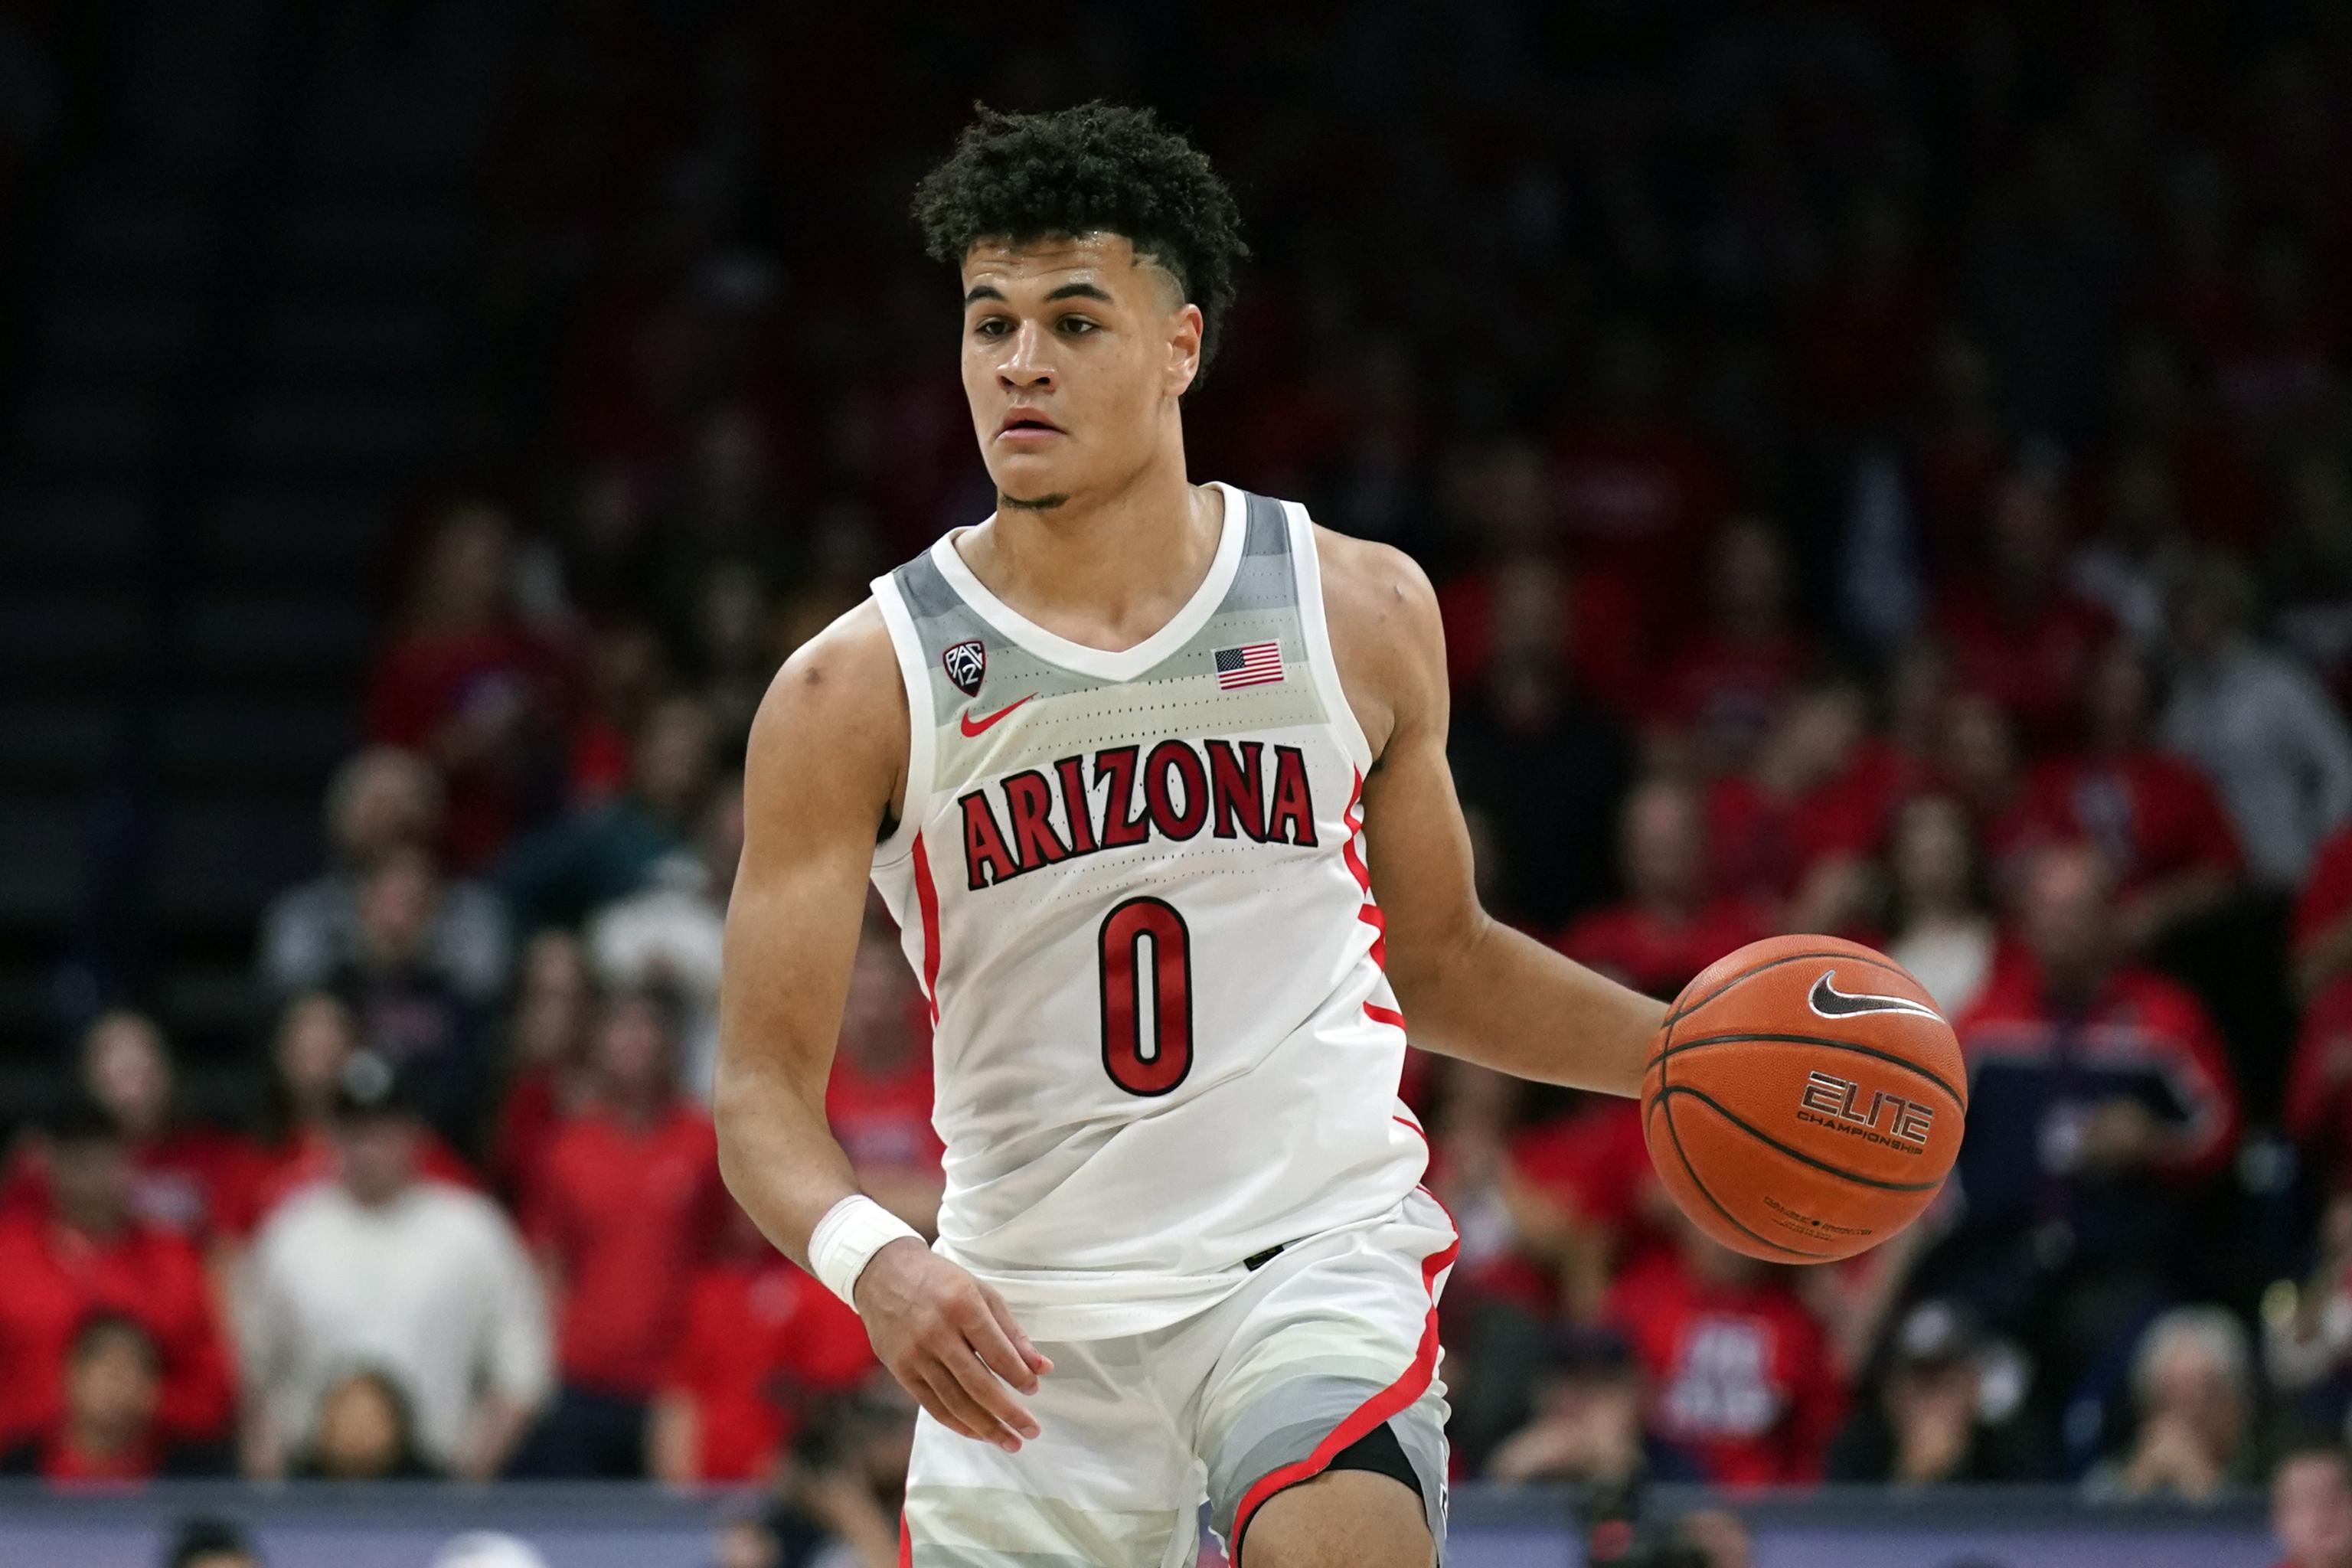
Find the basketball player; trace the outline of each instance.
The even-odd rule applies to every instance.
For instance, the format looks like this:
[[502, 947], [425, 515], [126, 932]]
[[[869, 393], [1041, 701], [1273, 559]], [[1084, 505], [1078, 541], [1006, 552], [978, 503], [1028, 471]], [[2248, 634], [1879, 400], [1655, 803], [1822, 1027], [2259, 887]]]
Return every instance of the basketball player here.
[[[982, 115], [919, 191], [916, 211], [934, 254], [961, 267], [962, 379], [998, 509], [873, 584], [873, 596], [793, 655], [768, 694], [749, 742], [747, 844], [729, 916], [718, 1104], [727, 1180], [764, 1232], [861, 1312], [878, 1355], [920, 1403], [899, 1551], [911, 1568], [1179, 1568], [1194, 1561], [1199, 1501], [1244, 1568], [1400, 1568], [1433, 1563], [1444, 1540], [1445, 1458], [1433, 1302], [1458, 1245], [1449, 1217], [1420, 1186], [1427, 1144], [1396, 1093], [1408, 1033], [1416, 1045], [1536, 1079], [1633, 1095], [1663, 1010], [1484, 914], [1444, 752], [1448, 689], [1433, 589], [1407, 557], [1317, 528], [1299, 505], [1188, 479], [1181, 408], [1225, 320], [1240, 245], [1234, 199], [1200, 153], [1142, 110], [1092, 105], [1050, 115]], [[824, 1089], [869, 875], [889, 904], [930, 1005], [947, 1186], [934, 1247], [859, 1193], [824, 1118]]]

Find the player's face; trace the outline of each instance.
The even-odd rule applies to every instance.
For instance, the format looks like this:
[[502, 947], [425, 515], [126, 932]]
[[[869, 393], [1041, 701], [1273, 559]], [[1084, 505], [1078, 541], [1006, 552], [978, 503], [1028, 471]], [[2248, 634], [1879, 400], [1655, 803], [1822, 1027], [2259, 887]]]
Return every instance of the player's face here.
[[976, 245], [965, 260], [962, 375], [982, 453], [1000, 496], [1011, 504], [1046, 509], [1073, 495], [1116, 487], [1146, 463], [1171, 430], [1176, 400], [1197, 372], [1202, 315], [1182, 300], [1172, 275], [1148, 260], [1139, 261], [1130, 242], [1117, 235], [1096, 234], [1018, 246]]

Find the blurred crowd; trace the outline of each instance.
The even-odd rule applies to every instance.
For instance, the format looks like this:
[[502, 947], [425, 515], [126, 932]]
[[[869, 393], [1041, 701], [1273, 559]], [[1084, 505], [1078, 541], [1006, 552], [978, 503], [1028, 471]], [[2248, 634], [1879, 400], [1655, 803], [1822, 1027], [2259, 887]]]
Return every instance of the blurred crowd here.
[[[2352, 1364], [2352, 395], [2347, 337], [2352, 29], [2324, 7], [1706, 5], [1307, 6], [1204, 82], [1155, 8], [1076, 20], [1066, 39], [986, 57], [989, 100], [1018, 109], [1103, 92], [1160, 102], [1236, 180], [1258, 254], [1215, 374], [1187, 405], [1194, 472], [1307, 500], [1323, 523], [1409, 548], [1438, 581], [1454, 680], [1454, 758], [1489, 908], [1580, 960], [1664, 997], [1731, 947], [1780, 931], [1833, 931], [1879, 945], [1916, 972], [1960, 1029], [1973, 1095], [1958, 1178], [1920, 1226], [1852, 1264], [1793, 1273], [1713, 1248], [1661, 1201], [1632, 1111], [1415, 1054], [1405, 1081], [1465, 1245], [1443, 1309], [1460, 1475], [1596, 1483], [2070, 1480], [2105, 1499], [2207, 1499], [2270, 1479], [2339, 1500]], [[0, 1426], [18, 1466], [64, 1479], [238, 1465], [253, 1475], [629, 1475], [778, 1481], [771, 1560], [887, 1563], [908, 1413], [841, 1305], [760, 1242], [719, 1187], [707, 1110], [720, 924], [741, 833], [740, 741], [775, 665], [893, 563], [991, 506], [950, 361], [954, 289], [917, 260], [901, 199], [972, 95], [966, 23], [908, 41], [858, 16], [583, 5], [530, 71], [485, 188], [498, 236], [480, 261], [475, 444], [403, 540], [364, 702], [367, 736], [322, 803], [332, 859], [268, 912], [255, 961], [280, 1005], [257, 1038], [251, 1123], [215, 1128], [175, 1115], [171, 1040], [131, 1007], [90, 1023], [73, 1098], [15, 1153], [0, 1204]], [[830, 1109], [866, 1189], [926, 1227], [940, 1190], [925, 1017], [880, 917], [863, 943]], [[903, 112], [865, 90], [887, 68]]]

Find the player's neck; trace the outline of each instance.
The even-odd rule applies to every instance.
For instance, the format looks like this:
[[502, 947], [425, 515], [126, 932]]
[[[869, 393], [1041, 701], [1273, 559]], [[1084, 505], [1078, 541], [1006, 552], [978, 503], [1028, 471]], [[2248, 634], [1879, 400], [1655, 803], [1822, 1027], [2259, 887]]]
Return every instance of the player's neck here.
[[952, 545], [976, 576], [1003, 602], [1042, 627], [1085, 646], [1119, 651], [1148, 639], [1176, 615], [1207, 577], [1222, 536], [1225, 503], [1218, 491], [1189, 483], [1179, 451], [1173, 461], [1150, 464], [1115, 490], [1097, 496], [1077, 496], [1044, 511], [1003, 505], [988, 523], [958, 535]]

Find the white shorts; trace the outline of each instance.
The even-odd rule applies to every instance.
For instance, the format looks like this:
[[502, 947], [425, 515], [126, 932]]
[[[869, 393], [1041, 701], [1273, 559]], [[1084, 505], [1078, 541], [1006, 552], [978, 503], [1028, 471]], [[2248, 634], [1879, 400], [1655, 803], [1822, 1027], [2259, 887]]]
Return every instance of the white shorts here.
[[1439, 1371], [1436, 1300], [1459, 1245], [1451, 1220], [1434, 1198], [1418, 1188], [1384, 1216], [1292, 1242], [1253, 1272], [1238, 1292], [1190, 1318], [1139, 1336], [1038, 1344], [1055, 1368], [1025, 1402], [1043, 1431], [1015, 1454], [952, 1433], [926, 1414], [918, 1415], [899, 1556], [905, 1568], [1192, 1568], [1198, 1545], [1200, 1503], [1209, 1501], [1211, 1526], [1234, 1552], [1257, 1507], [1280, 1490], [1321, 1473], [1336, 1456], [1385, 1424], [1418, 1481], [1433, 1539], [1444, 1542], [1446, 1402]]

